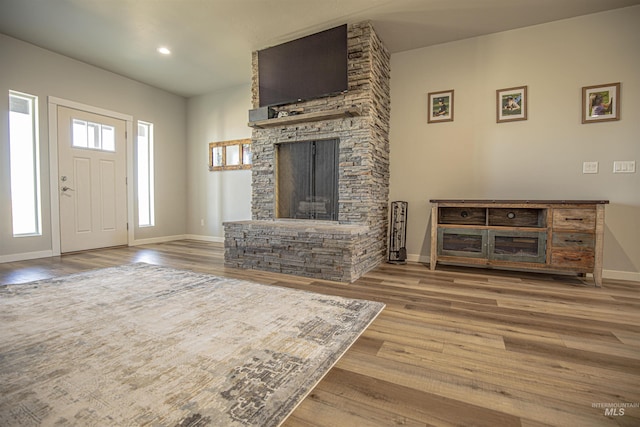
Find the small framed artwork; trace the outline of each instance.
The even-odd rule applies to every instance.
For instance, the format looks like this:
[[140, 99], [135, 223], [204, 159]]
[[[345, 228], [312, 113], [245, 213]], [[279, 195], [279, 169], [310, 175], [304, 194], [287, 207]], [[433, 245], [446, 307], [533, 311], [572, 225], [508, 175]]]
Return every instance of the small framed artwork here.
[[243, 139], [241, 140], [235, 140], [209, 143], [209, 170], [212, 171], [250, 169], [252, 164], [251, 143], [251, 139]]
[[436, 123], [453, 121], [454, 115], [454, 90], [447, 90], [449, 91], [432, 92], [428, 94], [428, 103], [429, 107], [428, 116], [428, 123]]
[[516, 87], [496, 90], [496, 119], [497, 123], [523, 120], [527, 120], [527, 86], [522, 86]]
[[620, 82], [600, 85], [582, 87], [582, 124], [589, 123], [620, 120]]

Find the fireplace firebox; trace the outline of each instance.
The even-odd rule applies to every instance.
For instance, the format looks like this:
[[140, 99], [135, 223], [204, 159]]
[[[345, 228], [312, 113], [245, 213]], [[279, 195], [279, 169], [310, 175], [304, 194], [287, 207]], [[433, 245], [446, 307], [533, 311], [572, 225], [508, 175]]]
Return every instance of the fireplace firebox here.
[[325, 140], [303, 141], [276, 144], [276, 202], [277, 206], [276, 217], [280, 218], [326, 220], [338, 221], [338, 139], [329, 139]]

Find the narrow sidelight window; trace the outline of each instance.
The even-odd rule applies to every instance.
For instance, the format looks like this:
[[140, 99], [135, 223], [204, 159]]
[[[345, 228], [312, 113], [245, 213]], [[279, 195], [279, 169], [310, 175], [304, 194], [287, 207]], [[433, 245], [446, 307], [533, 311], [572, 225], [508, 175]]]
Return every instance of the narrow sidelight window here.
[[138, 202], [138, 223], [140, 227], [147, 227], [154, 226], [155, 222], [154, 207], [154, 167], [153, 144], [153, 124], [140, 121], [138, 122], [137, 143], [137, 180]]
[[37, 97], [30, 95], [9, 90], [9, 125], [11, 188], [12, 220], [13, 236], [26, 236], [41, 235], [40, 173], [37, 104]]

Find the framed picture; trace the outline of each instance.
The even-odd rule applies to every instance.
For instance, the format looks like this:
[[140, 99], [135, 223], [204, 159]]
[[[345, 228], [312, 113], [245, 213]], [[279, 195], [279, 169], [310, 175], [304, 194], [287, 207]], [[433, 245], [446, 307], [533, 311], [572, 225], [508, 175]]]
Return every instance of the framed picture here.
[[620, 120], [620, 82], [601, 85], [582, 87], [582, 124], [589, 123], [608, 121]]
[[527, 86], [522, 86], [516, 87], [496, 90], [496, 119], [497, 123], [523, 120], [527, 120]]
[[243, 139], [239, 140], [235, 140], [209, 143], [209, 170], [212, 171], [250, 169], [252, 164], [251, 139]]
[[428, 94], [428, 103], [429, 107], [428, 112], [428, 123], [448, 122], [453, 121], [454, 115], [454, 90], [447, 90], [449, 91], [432, 92]]

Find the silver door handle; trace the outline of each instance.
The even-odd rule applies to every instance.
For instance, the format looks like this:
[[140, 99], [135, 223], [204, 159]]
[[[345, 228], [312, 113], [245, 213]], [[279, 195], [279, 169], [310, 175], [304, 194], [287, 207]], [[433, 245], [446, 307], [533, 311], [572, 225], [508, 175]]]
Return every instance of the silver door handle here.
[[74, 191], [75, 191], [75, 190], [69, 187], [65, 186], [63, 188], [62, 186], [62, 191], [65, 192], [69, 190]]

